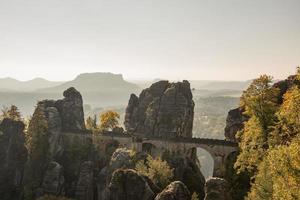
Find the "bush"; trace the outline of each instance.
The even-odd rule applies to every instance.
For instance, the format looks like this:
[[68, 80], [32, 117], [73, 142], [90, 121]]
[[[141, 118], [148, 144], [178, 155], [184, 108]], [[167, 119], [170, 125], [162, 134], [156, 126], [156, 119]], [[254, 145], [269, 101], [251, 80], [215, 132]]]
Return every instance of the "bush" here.
[[170, 167], [166, 161], [161, 160], [161, 158], [156, 158], [154, 159], [149, 155], [146, 160], [147, 161], [139, 161], [136, 165], [136, 171], [140, 174], [149, 177], [153, 182], [155, 184], [161, 188], [165, 188], [171, 181], [173, 177], [173, 171]]

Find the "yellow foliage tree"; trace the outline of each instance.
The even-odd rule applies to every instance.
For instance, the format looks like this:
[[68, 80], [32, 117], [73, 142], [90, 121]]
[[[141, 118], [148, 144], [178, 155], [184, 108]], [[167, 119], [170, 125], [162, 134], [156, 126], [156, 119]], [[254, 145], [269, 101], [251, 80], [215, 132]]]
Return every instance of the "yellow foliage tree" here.
[[107, 111], [103, 113], [100, 116], [100, 129], [103, 130], [111, 130], [119, 126], [119, 122], [120, 116], [117, 112], [113, 111]]
[[248, 200], [280, 200], [284, 199], [289, 200], [293, 200], [300, 199], [300, 188], [299, 190], [300, 182], [300, 139], [298, 136], [289, 146], [283, 145], [279, 146], [273, 149], [270, 149], [267, 155], [263, 161], [259, 166], [255, 181], [248, 196]]
[[277, 123], [273, 132], [272, 131], [272, 136], [270, 142], [272, 145], [283, 144], [289, 144], [294, 137], [297, 136], [300, 132], [300, 90], [296, 85], [289, 90], [285, 93], [283, 103], [280, 108], [280, 109], [277, 114], [278, 119], [278, 123]]
[[276, 116], [275, 114], [278, 109], [277, 101], [278, 101], [279, 90], [271, 86], [272, 80], [271, 76], [263, 75], [259, 78], [254, 80], [246, 91], [244, 91], [241, 100], [240, 104], [245, 110], [245, 114], [250, 118], [245, 124], [244, 129], [237, 134], [237, 138], [240, 142], [239, 145], [240, 149], [240, 153], [235, 164], [235, 168], [240, 172], [247, 171], [254, 174], [264, 154], [268, 148], [268, 137], [272, 126], [275, 124]]

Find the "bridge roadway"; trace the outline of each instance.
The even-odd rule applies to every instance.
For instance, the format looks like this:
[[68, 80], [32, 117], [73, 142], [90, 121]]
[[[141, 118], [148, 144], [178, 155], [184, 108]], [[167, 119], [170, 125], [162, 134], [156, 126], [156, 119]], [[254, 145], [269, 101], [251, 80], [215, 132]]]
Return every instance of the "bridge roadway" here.
[[172, 138], [154, 137], [148, 137], [137, 134], [133, 135], [129, 134], [108, 132], [103, 133], [99, 134], [92, 134], [89, 132], [83, 132], [81, 133], [63, 133], [65, 136], [73, 138], [83, 138], [91, 140], [94, 144], [100, 147], [105, 148], [106, 145], [112, 141], [117, 141], [120, 147], [124, 147], [138, 151], [145, 151], [149, 152], [154, 155], [159, 155], [163, 152], [167, 150], [170, 152], [182, 152], [186, 153], [189, 152], [194, 151], [198, 148], [205, 149], [212, 157], [214, 161], [214, 176], [219, 177], [223, 177], [225, 164], [227, 157], [232, 153], [238, 151], [238, 144], [234, 142], [225, 140], [212, 139], [204, 138], [190, 138], [176, 137]]

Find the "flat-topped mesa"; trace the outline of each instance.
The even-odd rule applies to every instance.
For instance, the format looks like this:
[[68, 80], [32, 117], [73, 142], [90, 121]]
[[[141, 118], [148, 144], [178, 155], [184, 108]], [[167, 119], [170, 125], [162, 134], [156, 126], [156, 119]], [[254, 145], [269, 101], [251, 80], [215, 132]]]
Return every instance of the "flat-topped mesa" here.
[[149, 136], [168, 137], [192, 137], [192, 133], [194, 113], [194, 103], [192, 93], [190, 87], [190, 83], [187, 81], [172, 83], [165, 81], [160, 81], [151, 85], [151, 87], [143, 90], [138, 98], [134, 93], [130, 97], [125, 116], [125, 126], [128, 132], [135, 134]]

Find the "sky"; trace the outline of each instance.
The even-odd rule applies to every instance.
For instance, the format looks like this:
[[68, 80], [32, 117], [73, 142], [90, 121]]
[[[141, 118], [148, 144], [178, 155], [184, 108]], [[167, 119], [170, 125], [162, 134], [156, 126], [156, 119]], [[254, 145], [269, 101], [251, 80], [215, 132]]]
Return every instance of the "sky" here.
[[176, 80], [188, 79], [193, 80], [248, 80], [263, 74], [268, 74], [280, 79], [294, 73], [296, 66], [300, 65], [300, 0], [294, 0], [122, 0], [0, 0], [0, 77], [11, 77], [23, 80], [27, 80], [37, 77], [41, 77], [51, 80], [70, 80], [80, 73], [89, 72], [103, 72], [122, 73], [127, 80], [133, 79], [137, 80], [161, 78]]

